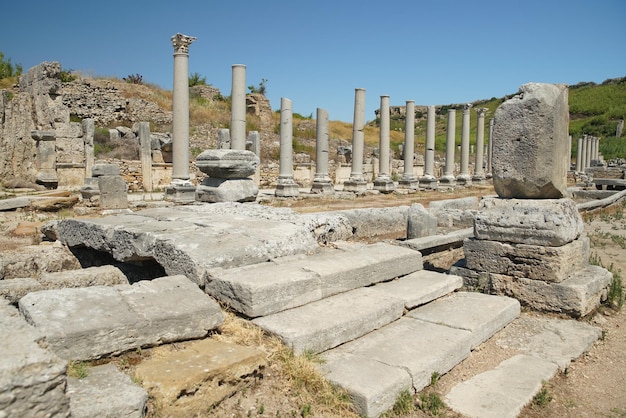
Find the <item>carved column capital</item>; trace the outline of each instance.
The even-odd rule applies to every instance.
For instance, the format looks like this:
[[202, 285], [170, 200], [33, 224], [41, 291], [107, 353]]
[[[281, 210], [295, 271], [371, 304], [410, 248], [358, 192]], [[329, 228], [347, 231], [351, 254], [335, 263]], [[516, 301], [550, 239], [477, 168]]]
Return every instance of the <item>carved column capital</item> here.
[[484, 117], [486, 113], [488, 110], [488, 108], [478, 108], [476, 109], [478, 117]]
[[463, 111], [465, 112], [469, 112], [472, 106], [472, 104], [471, 103], [467, 103], [463, 105]]
[[171, 37], [172, 44], [174, 48], [174, 53], [179, 53], [188, 54], [189, 50], [189, 45], [197, 39], [196, 37], [189, 36], [181, 34], [182, 33], [178, 33]]

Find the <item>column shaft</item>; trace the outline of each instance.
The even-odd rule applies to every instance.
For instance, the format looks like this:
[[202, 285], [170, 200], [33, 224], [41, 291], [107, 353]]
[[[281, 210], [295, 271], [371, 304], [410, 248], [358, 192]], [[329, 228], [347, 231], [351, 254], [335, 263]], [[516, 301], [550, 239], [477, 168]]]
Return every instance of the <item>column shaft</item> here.
[[415, 145], [414, 144], [415, 118], [415, 106], [414, 101], [410, 100], [406, 102], [405, 131], [403, 151], [404, 165], [404, 172], [399, 184], [405, 188], [414, 189], [418, 189], [418, 182], [413, 170], [414, 162]]
[[316, 116], [316, 171], [312, 185], [311, 192], [314, 193], [331, 193], [335, 191], [331, 180], [328, 174], [329, 156], [329, 116], [327, 111], [317, 107]]
[[358, 192], [366, 190], [367, 185], [363, 177], [362, 168], [363, 170], [364, 138], [365, 108], [365, 89], [356, 87], [355, 92], [354, 117], [353, 122], [352, 145], [352, 169], [350, 177], [344, 184], [344, 190], [349, 191]]
[[138, 132], [139, 136], [141, 159], [141, 167], [143, 187], [145, 191], [150, 192], [153, 190], [152, 179], [152, 156], [151, 151], [150, 126], [149, 122], [140, 122]]
[[451, 183], [455, 181], [454, 173], [455, 159], [455, 149], [456, 145], [455, 141], [456, 133], [456, 109], [449, 109], [448, 112], [446, 146], [446, 155], [444, 176], [441, 180], [442, 182]]
[[484, 151], [484, 128], [485, 114], [488, 109], [486, 108], [478, 108], [477, 111], [476, 151], [475, 158], [475, 170], [474, 175], [472, 180], [474, 181], [481, 182], [485, 180], [483, 165]]
[[457, 182], [468, 185], [471, 184], [471, 178], [469, 174], [469, 164], [470, 142], [470, 114], [471, 104], [466, 104], [464, 107], [462, 117], [461, 151], [460, 164], [460, 173], [457, 178]]
[[232, 66], [232, 84], [231, 107], [231, 124], [230, 128], [231, 144], [231, 149], [242, 150], [246, 150], [246, 96], [245, 92], [246, 76], [246, 66], [241, 64], [236, 64]]

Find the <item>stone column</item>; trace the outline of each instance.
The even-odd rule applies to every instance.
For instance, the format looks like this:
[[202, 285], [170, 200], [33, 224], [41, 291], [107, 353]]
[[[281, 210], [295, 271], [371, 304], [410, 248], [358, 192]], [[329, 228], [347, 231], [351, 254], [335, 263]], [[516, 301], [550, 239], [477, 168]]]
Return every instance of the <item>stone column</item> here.
[[587, 135], [585, 135], [585, 168], [587, 168], [591, 166], [591, 162], [592, 144], [592, 137]]
[[568, 137], [568, 154], [567, 152], [568, 157], [567, 170], [570, 171], [571, 169], [572, 151], [572, 137], [570, 134]]
[[195, 198], [195, 186], [190, 182], [189, 167], [189, 77], [188, 70], [189, 46], [196, 38], [178, 33], [171, 38], [174, 51], [173, 113], [172, 126], [173, 135], [172, 144], [172, 183], [166, 190], [166, 199], [180, 203], [193, 202]]
[[591, 165], [593, 166], [598, 165], [599, 155], [599, 137], [593, 137], [593, 144], [592, 161]]
[[92, 171], [95, 160], [94, 147], [94, 142], [95, 128], [94, 119], [88, 118], [82, 120], [83, 136], [84, 147], [85, 163], [85, 177], [92, 177]]
[[485, 181], [484, 168], [483, 170], [484, 147], [484, 126], [485, 114], [488, 109], [486, 108], [477, 108], [477, 122], [476, 145], [475, 164], [475, 168], [474, 175], [472, 179], [473, 182], [482, 183]]
[[577, 172], [581, 172], [582, 170], [583, 147], [583, 138], [579, 137], [577, 141], [577, 149], [576, 164], [575, 171]]
[[395, 185], [390, 176], [390, 123], [389, 96], [381, 96], [380, 105], [380, 122], [379, 145], [379, 171], [378, 175], [374, 181], [374, 189], [384, 193], [392, 192], [395, 188]]
[[447, 131], [446, 142], [446, 151], [444, 175], [440, 180], [441, 185], [452, 187], [456, 184], [456, 179], [454, 175], [455, 159], [455, 151], [456, 143], [455, 145], [456, 127], [456, 109], [449, 109], [448, 112]]
[[56, 132], [53, 130], [45, 131], [35, 130], [31, 132], [31, 136], [36, 142], [36, 148], [37, 152], [36, 159], [36, 163], [37, 171], [35, 179], [37, 184], [41, 184], [47, 188], [56, 188], [58, 185], [58, 177], [56, 171]]
[[230, 149], [231, 147], [230, 130], [227, 128], [220, 128], [218, 129], [217, 138], [217, 149]]
[[623, 131], [624, 125], [624, 119], [621, 119], [618, 123], [616, 129], [616, 135], [615, 135], [617, 138], [621, 137]]
[[469, 174], [469, 160], [470, 138], [470, 114], [471, 104], [466, 104], [463, 109], [462, 120], [461, 150], [460, 167], [460, 173], [457, 177], [457, 183], [461, 185], [470, 186], [471, 184], [471, 178]]
[[427, 122], [426, 131], [425, 154], [425, 162], [424, 175], [419, 180], [420, 187], [427, 189], [437, 189], [438, 185], [438, 181], [434, 176], [434, 158], [435, 136], [435, 106], [427, 106]]
[[245, 135], [246, 127], [246, 96], [245, 92], [246, 66], [241, 64], [236, 64], [232, 66], [232, 84], [231, 107], [231, 123], [230, 127], [231, 145], [231, 149], [242, 150], [246, 150], [246, 139]]
[[492, 174], [492, 169], [493, 147], [493, 135], [494, 119], [492, 118], [489, 123], [488, 152], [487, 177], [491, 178]]
[[151, 143], [149, 122], [140, 122], [138, 131], [140, 146], [140, 151], [142, 179], [143, 187], [145, 191], [150, 192], [153, 190], [152, 179], [152, 164]]
[[281, 98], [280, 123], [280, 160], [279, 175], [275, 192], [276, 197], [293, 197], [298, 196], [299, 192], [298, 187], [293, 178], [293, 141], [292, 112], [292, 101], [286, 98]]
[[406, 101], [405, 132], [405, 138], [403, 147], [404, 167], [404, 172], [399, 184], [401, 187], [409, 189], [418, 189], [419, 184], [413, 170], [414, 164], [414, 147], [415, 113], [414, 106], [415, 108], [414, 100]]
[[352, 142], [352, 171], [349, 179], [344, 184], [344, 191], [361, 192], [367, 190], [367, 184], [363, 177], [362, 168], [363, 170], [364, 138], [365, 110], [365, 89], [361, 88], [355, 88], [355, 99], [353, 125]]
[[329, 157], [329, 116], [327, 111], [317, 107], [316, 120], [316, 171], [312, 185], [311, 193], [334, 193], [334, 187], [328, 173]]

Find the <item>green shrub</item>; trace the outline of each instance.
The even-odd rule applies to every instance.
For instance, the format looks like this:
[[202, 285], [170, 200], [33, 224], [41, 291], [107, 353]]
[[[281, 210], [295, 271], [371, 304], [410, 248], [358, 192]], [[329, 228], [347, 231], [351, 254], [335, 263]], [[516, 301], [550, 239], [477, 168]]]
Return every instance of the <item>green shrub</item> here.
[[14, 77], [19, 77], [22, 73], [22, 66], [18, 64], [12, 64], [10, 58], [5, 59], [4, 54], [0, 51], [0, 79]]

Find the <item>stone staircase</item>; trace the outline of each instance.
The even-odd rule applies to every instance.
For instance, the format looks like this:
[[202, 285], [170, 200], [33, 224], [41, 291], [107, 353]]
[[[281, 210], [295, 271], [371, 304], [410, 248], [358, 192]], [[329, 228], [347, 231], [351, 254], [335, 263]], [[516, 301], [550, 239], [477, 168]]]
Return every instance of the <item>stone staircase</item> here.
[[360, 415], [374, 418], [392, 407], [398, 395], [403, 391], [418, 392], [428, 385], [433, 372], [444, 374], [468, 356], [473, 349], [520, 315], [520, 306], [517, 300], [505, 297], [455, 291], [463, 285], [462, 277], [423, 270], [420, 252], [387, 243], [361, 244], [338, 243], [334, 248], [328, 248], [315, 255], [290, 257], [232, 269], [217, 268], [209, 270], [205, 291], [245, 315], [266, 331], [277, 336], [297, 353], [318, 353], [326, 361], [318, 368], [331, 382], [348, 391]]

